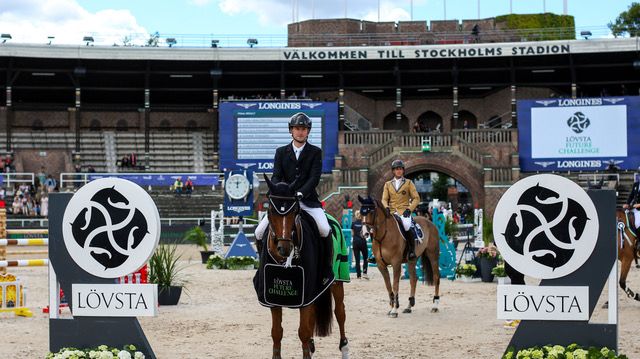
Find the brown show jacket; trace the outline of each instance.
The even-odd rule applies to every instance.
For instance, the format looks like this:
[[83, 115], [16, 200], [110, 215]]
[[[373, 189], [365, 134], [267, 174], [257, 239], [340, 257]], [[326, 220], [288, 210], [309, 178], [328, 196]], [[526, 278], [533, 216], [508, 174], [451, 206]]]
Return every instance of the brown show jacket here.
[[385, 182], [382, 199], [382, 204], [392, 212], [396, 212], [401, 215], [407, 209], [413, 212], [419, 203], [420, 198], [415, 186], [411, 180], [403, 178], [403, 181], [399, 189], [396, 191], [392, 180]]

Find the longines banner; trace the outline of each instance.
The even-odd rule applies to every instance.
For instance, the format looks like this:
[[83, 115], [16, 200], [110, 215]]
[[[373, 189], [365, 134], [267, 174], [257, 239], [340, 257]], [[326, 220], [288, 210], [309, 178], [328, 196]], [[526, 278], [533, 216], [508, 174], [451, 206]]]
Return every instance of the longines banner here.
[[[516, 271], [530, 277], [541, 279], [540, 285], [499, 285], [497, 292], [497, 317], [501, 319], [523, 319], [509, 345], [519, 348], [552, 344], [566, 345], [576, 343], [586, 346], [594, 345], [617, 348], [617, 312], [611, 324], [598, 324], [589, 322], [608, 276], [615, 283], [609, 275], [615, 273], [616, 249], [614, 226], [615, 220], [615, 191], [595, 191], [587, 193], [575, 183], [564, 177], [548, 174], [540, 174], [521, 179], [508, 189], [497, 204], [493, 221], [493, 231], [496, 244], [506, 263]], [[609, 298], [611, 308], [616, 308], [617, 296]]]
[[640, 137], [640, 97], [619, 97], [597, 98], [522, 100], [517, 102], [519, 139], [519, 154], [521, 170], [541, 172], [547, 171], [604, 170], [611, 164], [626, 170], [636, 170], [640, 165], [640, 146], [636, 145]]
[[310, 143], [321, 148], [323, 153], [323, 172], [330, 172], [333, 168], [338, 145], [338, 105], [334, 102], [289, 101], [285, 102], [271, 101], [232, 101], [221, 103], [219, 113], [220, 151], [220, 167], [224, 169], [234, 169], [238, 166], [246, 168], [252, 168], [257, 172], [272, 172], [275, 152], [278, 147], [288, 144], [292, 140], [288, 127], [289, 117], [298, 112], [303, 112], [311, 118], [313, 123], [309, 138]]

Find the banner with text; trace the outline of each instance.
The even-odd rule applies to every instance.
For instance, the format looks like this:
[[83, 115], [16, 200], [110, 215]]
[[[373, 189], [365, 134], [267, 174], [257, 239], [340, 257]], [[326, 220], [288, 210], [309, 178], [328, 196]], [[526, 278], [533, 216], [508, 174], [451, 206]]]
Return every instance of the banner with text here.
[[310, 143], [321, 148], [323, 152], [323, 172], [331, 172], [334, 165], [334, 157], [337, 152], [338, 120], [338, 104], [334, 102], [289, 101], [285, 102], [267, 101], [249, 101], [245, 102], [221, 102], [219, 113], [220, 153], [220, 168], [229, 169], [239, 167], [252, 168], [257, 172], [272, 172], [275, 152], [277, 148], [291, 142], [291, 136], [288, 130], [289, 119], [294, 113], [303, 112], [311, 118], [313, 123], [309, 138]]
[[526, 100], [520, 100], [517, 104], [518, 118], [520, 167], [523, 172], [587, 170], [604, 170], [612, 165], [624, 170], [636, 170], [640, 165], [640, 146], [636, 145], [640, 137], [640, 97], [633, 97]]

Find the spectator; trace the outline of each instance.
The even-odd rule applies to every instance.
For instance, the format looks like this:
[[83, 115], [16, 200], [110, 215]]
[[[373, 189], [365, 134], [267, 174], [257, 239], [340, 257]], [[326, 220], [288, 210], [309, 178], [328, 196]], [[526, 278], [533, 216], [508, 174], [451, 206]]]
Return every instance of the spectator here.
[[40, 169], [40, 170], [36, 175], [37, 179], [39, 180], [39, 184], [43, 186], [46, 180], [46, 175], [45, 168], [43, 165]]
[[415, 133], [421, 132], [421, 130], [420, 125], [418, 121], [417, 120], [414, 124], [413, 129], [412, 127], [412, 132]]
[[467, 120], [464, 120], [463, 125], [463, 129], [469, 129], [469, 124]]
[[94, 173], [96, 172], [93, 166], [91, 165], [89, 165], [87, 171], [89, 173]]
[[123, 157], [121, 161], [121, 166], [122, 168], [126, 168], [129, 167], [130, 163], [130, 159], [128, 154], [124, 156]]
[[137, 157], [136, 153], [131, 153], [130, 156], [130, 166], [135, 168], [137, 165]]
[[181, 177], [177, 177], [176, 181], [175, 181], [173, 186], [174, 188], [175, 194], [179, 196], [182, 194], [183, 188], [183, 183], [181, 179]]
[[4, 200], [6, 193], [6, 191], [4, 187], [0, 187], [0, 200]]
[[40, 212], [41, 216], [46, 217], [48, 216], [48, 195], [45, 193], [44, 193], [41, 201], [41, 205]]
[[77, 189], [78, 188], [81, 186], [83, 177], [81, 173], [82, 172], [82, 168], [80, 164], [76, 164], [74, 168], [75, 173], [76, 173], [73, 184], [73, 187]]
[[48, 175], [44, 183], [46, 189], [48, 193], [50, 193], [54, 191], [57, 186], [57, 183], [55, 179], [50, 175]]
[[191, 196], [192, 190], [193, 192], [194, 187], [193, 183], [190, 177], [188, 177], [184, 187], [185, 189], [185, 194], [186, 192], [187, 196]]

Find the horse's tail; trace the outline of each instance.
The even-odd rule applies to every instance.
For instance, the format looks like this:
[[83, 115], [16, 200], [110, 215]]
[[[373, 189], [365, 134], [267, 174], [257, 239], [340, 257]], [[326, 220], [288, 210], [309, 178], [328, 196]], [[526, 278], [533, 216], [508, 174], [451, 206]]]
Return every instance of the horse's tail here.
[[315, 332], [318, 337], [325, 337], [330, 335], [332, 330], [333, 313], [332, 306], [332, 300], [331, 287], [328, 287], [320, 297], [314, 302], [315, 306]]
[[425, 281], [426, 281], [428, 285], [432, 285], [434, 284], [433, 275], [434, 275], [430, 260], [427, 254], [427, 250], [426, 249], [422, 252], [421, 257], [422, 261], [423, 277]]
[[[434, 273], [431, 261], [428, 255], [428, 244], [426, 249], [425, 248], [421, 255], [422, 262], [423, 276], [428, 285], [434, 285]], [[439, 256], [439, 236], [437, 231], [434, 226], [431, 222], [427, 221], [425, 227], [423, 230], [428, 236], [424, 239], [427, 241], [435, 241], [435, 250], [438, 255], [436, 258], [440, 257]]]

